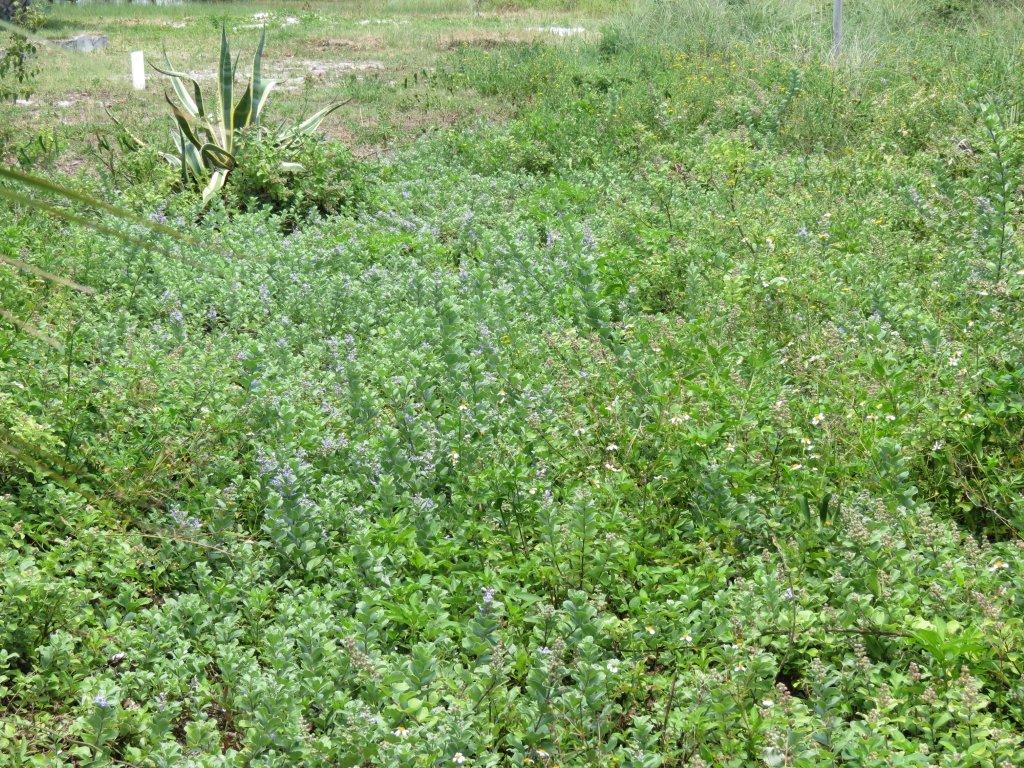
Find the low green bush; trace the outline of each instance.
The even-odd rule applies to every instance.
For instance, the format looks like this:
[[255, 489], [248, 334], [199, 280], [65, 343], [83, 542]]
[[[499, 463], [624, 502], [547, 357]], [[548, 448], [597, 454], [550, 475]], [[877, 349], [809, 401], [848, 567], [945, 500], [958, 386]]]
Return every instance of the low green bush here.
[[[229, 205], [245, 211], [266, 207], [293, 222], [313, 212], [323, 215], [337, 214], [355, 207], [365, 199], [365, 174], [348, 149], [342, 144], [312, 136], [305, 136], [284, 150], [261, 132], [254, 131], [243, 134], [236, 149], [237, 165], [226, 194]], [[291, 170], [290, 164], [297, 164], [298, 168]]]

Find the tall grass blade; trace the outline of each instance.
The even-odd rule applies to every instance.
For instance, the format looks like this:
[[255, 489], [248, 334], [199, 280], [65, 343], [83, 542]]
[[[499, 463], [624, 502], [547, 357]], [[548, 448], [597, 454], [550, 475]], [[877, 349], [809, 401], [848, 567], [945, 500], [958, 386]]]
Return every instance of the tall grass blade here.
[[[59, 185], [45, 179], [6, 167], [0, 167], [0, 179], [6, 179], [22, 186], [58, 196], [107, 213], [121, 220], [192, 245], [199, 245], [189, 237], [169, 226], [159, 223], [76, 190]], [[0, 193], [15, 194], [1, 188]]]
[[40, 278], [69, 288], [84, 294], [91, 295], [96, 295], [96, 290], [90, 287], [47, 271], [33, 265], [11, 257], [0, 255], [0, 264], [5, 264], [11, 267]]
[[93, 219], [80, 215], [61, 207], [0, 187], [0, 198], [24, 207], [31, 208], [71, 223], [86, 227], [98, 232], [112, 236], [121, 240], [127, 244], [146, 250], [156, 250], [165, 255], [173, 257], [173, 255], [165, 246], [130, 234]]
[[63, 351], [63, 345], [58, 341], [36, 327], [21, 320], [6, 309], [0, 308], [0, 318], [6, 321], [25, 334], [42, 341], [53, 348], [59, 351]]

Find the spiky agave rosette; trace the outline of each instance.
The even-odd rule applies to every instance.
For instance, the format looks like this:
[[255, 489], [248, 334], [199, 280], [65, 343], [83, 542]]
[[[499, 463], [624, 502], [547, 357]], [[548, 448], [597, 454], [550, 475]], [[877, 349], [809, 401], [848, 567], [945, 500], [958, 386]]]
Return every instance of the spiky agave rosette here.
[[[189, 74], [173, 70], [165, 52], [166, 68], [153, 67], [157, 71], [170, 78], [175, 97], [164, 94], [170, 106], [176, 130], [174, 137], [177, 153], [160, 153], [180, 171], [183, 185], [193, 184], [202, 188], [203, 203], [208, 203], [223, 187], [236, 162], [235, 149], [242, 131], [258, 126], [270, 93], [276, 84], [275, 80], [263, 80], [261, 73], [261, 63], [266, 37], [264, 27], [254, 56], [251, 76], [238, 101], [234, 100], [237, 60], [232, 61], [226, 30], [223, 26], [217, 79], [216, 106], [210, 109], [197, 80]], [[329, 114], [347, 102], [341, 101], [327, 106], [296, 125], [279, 130], [270, 138], [275, 145], [285, 149], [302, 136], [314, 132]], [[303, 170], [299, 163], [283, 162], [282, 168], [292, 173]], [[143, 142], [125, 131], [136, 146], [144, 146]]]

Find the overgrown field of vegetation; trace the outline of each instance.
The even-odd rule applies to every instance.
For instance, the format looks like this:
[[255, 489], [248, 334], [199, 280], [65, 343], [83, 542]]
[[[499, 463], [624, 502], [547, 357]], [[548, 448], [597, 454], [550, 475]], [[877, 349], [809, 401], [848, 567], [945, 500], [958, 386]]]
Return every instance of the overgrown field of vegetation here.
[[[807, 0], [293, 3], [270, 3], [44, 6], [39, 36], [107, 33], [110, 46], [90, 55], [39, 49], [29, 98], [0, 104], [0, 153], [8, 170], [0, 182], [0, 766], [377, 766], [1013, 768], [1024, 765], [1024, 123], [1024, 15], [1001, 0], [848, 0], [844, 51], [829, 62], [831, 3]], [[128, 51], [192, 74], [213, 104], [223, 27], [238, 58], [233, 95], [253, 124], [193, 150], [187, 133], [204, 125], [169, 78], [151, 70], [147, 92], [130, 92]], [[259, 88], [244, 90], [262, 25], [267, 25], [262, 75], [279, 81], [257, 126]], [[347, 99], [314, 136], [289, 131], [318, 108]], [[203, 184], [217, 172], [224, 184], [202, 201]], [[164, 89], [180, 110], [174, 132]]]

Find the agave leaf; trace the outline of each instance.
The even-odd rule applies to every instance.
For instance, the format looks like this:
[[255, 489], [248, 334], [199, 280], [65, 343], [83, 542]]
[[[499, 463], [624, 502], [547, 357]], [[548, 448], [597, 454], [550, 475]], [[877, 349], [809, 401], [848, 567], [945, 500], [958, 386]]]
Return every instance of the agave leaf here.
[[[165, 59], [167, 59], [167, 69], [162, 69], [153, 64], [149, 65], [156, 71], [169, 77], [173, 88], [182, 106], [187, 113], [194, 118], [202, 116], [201, 101], [201, 93], [197, 81], [188, 74], [172, 70], [169, 60], [165, 52]], [[193, 90], [199, 97], [199, 104], [190, 94], [184, 83], [185, 79], [193, 83]]]
[[200, 140], [196, 134], [192, 124], [185, 113], [180, 110], [171, 100], [169, 96], [165, 92], [165, 98], [171, 108], [173, 116], [182, 136], [197, 147], [203, 146], [204, 142]]
[[[193, 92], [193, 98], [191, 102], [195, 108], [195, 116], [202, 118], [206, 117], [204, 102], [201, 88], [197, 80], [187, 73], [176, 71], [171, 68], [170, 62], [165, 51], [164, 55], [167, 62], [167, 69], [162, 69], [152, 64], [149, 65], [158, 72], [174, 79], [182, 80], [186, 80], [191, 83]], [[181, 97], [181, 93], [176, 89], [176, 93]], [[183, 95], [188, 96], [186, 90]]]
[[222, 169], [217, 169], [210, 177], [210, 179], [202, 194], [203, 203], [207, 204], [212, 198], [224, 185], [227, 175], [227, 171]]
[[260, 115], [267, 94], [274, 84], [272, 80], [265, 84], [262, 79], [261, 72], [261, 66], [266, 36], [266, 25], [261, 28], [260, 37], [253, 60], [251, 81], [252, 85], [252, 123], [258, 125]]
[[192, 81], [195, 101], [197, 105], [198, 115], [201, 119], [206, 117], [205, 108], [201, 89], [198, 82], [193, 79]]
[[199, 148], [187, 141], [182, 142], [182, 153], [190, 171], [197, 181], [205, 180], [210, 175], [204, 163]]
[[234, 168], [236, 164], [235, 156], [218, 146], [212, 143], [208, 143], [201, 146], [200, 153], [204, 161], [209, 160], [211, 164], [226, 171]]
[[254, 57], [252, 69], [252, 80], [255, 88], [259, 87], [261, 83], [261, 62], [265, 44], [266, 34], [266, 24], [261, 29], [261, 34]]
[[258, 125], [263, 110], [267, 102], [270, 93], [276, 85], [276, 81], [272, 80], [262, 81], [258, 87], [254, 85], [253, 104], [252, 112], [253, 116], [252, 120], [253, 124]]
[[183, 185], [187, 187], [190, 172], [197, 182], [208, 177], [208, 172], [198, 147], [186, 138], [179, 127], [178, 136], [174, 140], [179, 153], [179, 161], [181, 165], [181, 180]]
[[351, 98], [328, 106], [320, 110], [287, 132], [287, 136], [301, 136], [315, 131], [327, 116], [337, 109], [351, 101]]
[[215, 116], [211, 115], [207, 116], [191, 123], [195, 134], [199, 141], [199, 146], [209, 142], [218, 143], [219, 135], [217, 128]]
[[221, 127], [222, 133], [220, 145], [231, 152], [233, 142], [232, 132], [233, 128], [232, 121], [233, 117], [232, 110], [233, 71], [228, 40], [226, 34], [226, 26], [222, 26], [222, 34], [219, 69], [219, 96], [220, 112], [222, 123]]
[[[178, 135], [175, 141], [179, 151], [178, 157], [171, 162], [179, 168], [180, 180], [183, 188], [187, 187], [189, 179], [188, 168], [185, 151], [185, 138], [179, 127]], [[168, 159], [171, 159], [171, 155], [165, 154]]]
[[253, 95], [253, 85], [251, 80], [242, 97], [234, 108], [232, 120], [234, 130], [239, 130], [243, 129], [249, 125], [252, 117]]

